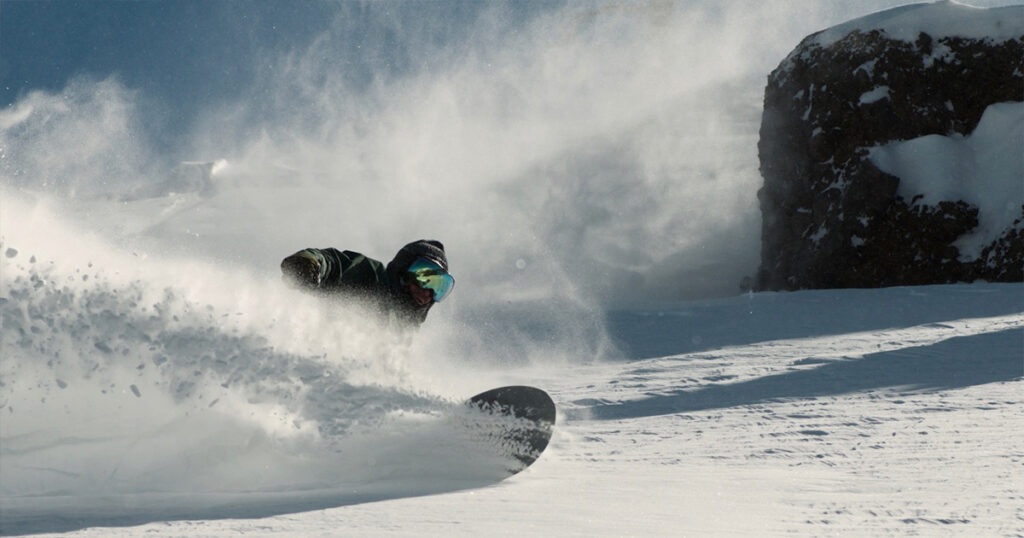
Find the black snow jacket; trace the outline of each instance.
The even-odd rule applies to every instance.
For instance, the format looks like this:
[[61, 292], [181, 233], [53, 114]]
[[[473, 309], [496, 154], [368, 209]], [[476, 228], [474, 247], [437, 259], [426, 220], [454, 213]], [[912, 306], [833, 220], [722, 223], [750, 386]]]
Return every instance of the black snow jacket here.
[[397, 320], [402, 325], [417, 326], [424, 321], [433, 302], [420, 306], [415, 303], [402, 282], [402, 276], [417, 258], [422, 257], [432, 260], [447, 271], [449, 265], [441, 242], [433, 240], [421, 240], [406, 244], [386, 266], [379, 261], [353, 251], [340, 251], [334, 248], [307, 248], [285, 258], [281, 263], [282, 276], [286, 281], [300, 288], [334, 297], [342, 297], [360, 302], [389, 318]]

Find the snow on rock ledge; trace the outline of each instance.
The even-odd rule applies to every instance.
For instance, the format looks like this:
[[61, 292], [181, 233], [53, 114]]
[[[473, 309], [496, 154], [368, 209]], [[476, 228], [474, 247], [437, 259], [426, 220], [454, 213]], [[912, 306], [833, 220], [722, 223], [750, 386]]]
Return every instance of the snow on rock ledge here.
[[769, 75], [758, 147], [764, 184], [758, 194], [763, 215], [762, 262], [757, 281], [759, 289], [833, 288], [946, 283], [971, 280], [1024, 281], [1024, 112], [1024, 6], [982, 9], [948, 1], [910, 5], [873, 14], [809, 36]]

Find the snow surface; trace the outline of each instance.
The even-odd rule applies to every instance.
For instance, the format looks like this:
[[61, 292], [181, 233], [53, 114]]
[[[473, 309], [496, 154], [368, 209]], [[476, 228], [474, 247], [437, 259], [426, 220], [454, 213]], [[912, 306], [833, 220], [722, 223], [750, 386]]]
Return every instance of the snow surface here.
[[890, 88], [884, 85], [880, 85], [862, 94], [858, 101], [861, 105], [874, 103], [883, 99], [888, 99]]
[[[999, 284], [737, 295], [739, 280], [757, 269], [756, 139], [764, 77], [803, 36], [896, 1], [795, 4], [780, 2], [683, 2], [673, 7], [539, 7], [534, 17], [511, 18], [496, 5], [477, 19], [419, 17], [389, 4], [327, 18], [329, 29], [283, 54], [262, 57], [252, 92], [233, 101], [196, 103], [184, 149], [160, 145], [168, 114], [131, 74], [69, 77], [64, 88], [22, 94], [0, 115], [0, 532], [71, 536], [772, 535], [1024, 535], [1021, 438], [1024, 365], [1024, 285]], [[389, 334], [353, 311], [288, 290], [276, 275], [278, 259], [304, 246], [339, 246], [387, 259], [401, 243], [421, 237], [438, 237], [446, 242], [459, 287], [414, 336]], [[514, 382], [543, 387], [560, 406], [553, 444], [532, 468], [502, 482], [493, 462], [450, 436], [458, 402], [479, 391]], [[156, 51], [169, 92], [187, 93], [204, 79], [175, 76], [177, 46]], [[122, 56], [161, 40], [113, 41]], [[214, 46], [212, 66], [248, 62]], [[195, 35], [181, 44], [218, 45], [211, 35]], [[351, 73], [388, 73], [370, 82], [343, 78]], [[4, 25], [26, 5], [4, 3]], [[361, 52], [337, 60], [355, 35]], [[214, 22], [261, 21], [259, 12]], [[171, 2], [143, 4], [136, 9], [173, 9]], [[91, 41], [106, 34], [84, 29]]]
[[[69, 275], [23, 248], [5, 257], [4, 329], [3, 510], [3, 533], [75, 531], [74, 536], [165, 535], [223, 536], [505, 534], [605, 535], [804, 534], [940, 534], [1007, 535], [1023, 532], [1020, 432], [1024, 365], [1024, 285], [996, 284], [758, 294], [680, 304], [676, 309], [611, 312], [606, 327], [621, 352], [618, 359], [589, 364], [540, 364], [510, 368], [483, 367], [409, 351], [403, 376], [379, 372], [360, 382], [361, 370], [379, 367], [339, 355], [292, 354], [275, 333], [311, 322], [303, 311], [289, 322], [267, 320], [251, 303], [205, 309], [157, 280], [116, 286], [99, 265]], [[549, 389], [561, 411], [552, 446], [532, 468], [504, 482], [489, 461], [451, 440], [444, 402], [505, 383], [529, 383]], [[148, 310], [149, 292], [165, 294]]]

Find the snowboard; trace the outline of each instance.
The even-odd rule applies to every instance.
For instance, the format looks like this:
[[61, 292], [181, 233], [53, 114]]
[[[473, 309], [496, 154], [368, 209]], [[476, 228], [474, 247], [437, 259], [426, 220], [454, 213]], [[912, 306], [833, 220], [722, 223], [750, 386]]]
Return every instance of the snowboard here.
[[506, 469], [511, 476], [521, 471], [535, 462], [547, 446], [551, 438], [556, 417], [556, 407], [550, 396], [543, 390], [528, 386], [506, 386], [486, 391], [470, 398], [465, 404], [483, 416], [492, 419], [489, 424], [487, 437], [489, 445], [509, 458], [510, 466]]

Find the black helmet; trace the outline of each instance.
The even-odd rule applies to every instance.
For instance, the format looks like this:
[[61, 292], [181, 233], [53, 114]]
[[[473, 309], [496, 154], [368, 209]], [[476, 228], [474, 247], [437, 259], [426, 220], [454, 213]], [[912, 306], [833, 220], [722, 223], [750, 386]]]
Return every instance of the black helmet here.
[[405, 272], [417, 258], [425, 258], [437, 264], [447, 272], [449, 267], [443, 244], [439, 241], [435, 240], [418, 240], [403, 246], [393, 259], [388, 265], [387, 270], [389, 274], [393, 272], [397, 275]]

